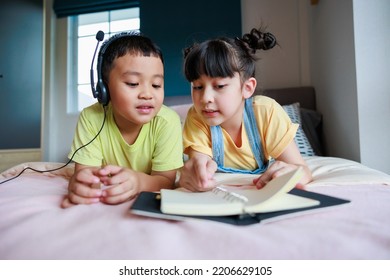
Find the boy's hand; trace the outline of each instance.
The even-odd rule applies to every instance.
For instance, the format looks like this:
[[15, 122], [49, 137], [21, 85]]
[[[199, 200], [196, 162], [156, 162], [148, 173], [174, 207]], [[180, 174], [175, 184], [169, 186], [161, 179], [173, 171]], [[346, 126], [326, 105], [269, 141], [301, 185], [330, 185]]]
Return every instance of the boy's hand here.
[[98, 171], [99, 176], [101, 181], [103, 185], [102, 197], [100, 199], [103, 203], [112, 204], [118, 204], [128, 200], [134, 197], [139, 193], [141, 184], [139, 176], [138, 177], [139, 173], [134, 171], [130, 169], [112, 165], [107, 165]]
[[101, 168], [84, 166], [76, 163], [75, 173], [70, 180], [68, 188], [69, 192], [68, 196], [64, 199], [61, 205], [62, 208], [67, 208], [74, 205], [81, 204], [91, 204], [99, 201], [108, 204], [118, 204], [134, 198], [141, 190], [153, 191], [157, 191], [163, 188], [171, 188], [175, 182], [176, 170], [166, 171], [152, 171], [150, 175], [140, 172], [133, 171], [131, 169], [113, 165], [108, 165]]
[[[68, 196], [64, 200], [61, 205], [62, 208], [67, 208], [74, 205], [79, 204], [90, 204], [94, 203], [99, 202], [102, 192], [100, 189], [100, 179], [97, 173], [99, 168], [94, 167], [92, 168], [80, 168], [76, 169], [74, 174], [70, 180], [68, 187]], [[99, 186], [99, 188], [96, 187]]]
[[179, 182], [179, 185], [191, 191], [206, 191], [212, 189], [215, 185], [215, 181], [213, 177], [217, 169], [217, 164], [209, 156], [197, 153], [197, 155], [190, 158], [184, 165], [181, 171]]

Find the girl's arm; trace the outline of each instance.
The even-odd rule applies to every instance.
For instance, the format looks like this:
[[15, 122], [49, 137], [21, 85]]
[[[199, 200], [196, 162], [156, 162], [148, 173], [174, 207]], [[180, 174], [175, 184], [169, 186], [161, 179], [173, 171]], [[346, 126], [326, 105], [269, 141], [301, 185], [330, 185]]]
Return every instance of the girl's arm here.
[[305, 161], [302, 157], [299, 150], [294, 141], [291, 142], [286, 148], [283, 152], [269, 168], [258, 178], [253, 181], [259, 189], [265, 186], [271, 179], [279, 176], [295, 169], [299, 167], [299, 166], [303, 167], [304, 173], [302, 178], [296, 187], [299, 188], [303, 188], [305, 184], [306, 184], [312, 181], [312, 175]]

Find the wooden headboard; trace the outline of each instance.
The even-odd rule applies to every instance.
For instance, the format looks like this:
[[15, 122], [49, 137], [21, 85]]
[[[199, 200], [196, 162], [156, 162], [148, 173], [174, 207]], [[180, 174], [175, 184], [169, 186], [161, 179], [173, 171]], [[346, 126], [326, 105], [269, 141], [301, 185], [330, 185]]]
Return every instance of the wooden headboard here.
[[316, 110], [316, 102], [315, 91], [314, 87], [308, 86], [304, 87], [296, 87], [286, 88], [274, 89], [256, 90], [255, 95], [259, 94], [270, 97], [276, 100], [279, 104], [284, 105], [293, 104], [291, 103], [300, 102], [300, 107], [313, 110]]

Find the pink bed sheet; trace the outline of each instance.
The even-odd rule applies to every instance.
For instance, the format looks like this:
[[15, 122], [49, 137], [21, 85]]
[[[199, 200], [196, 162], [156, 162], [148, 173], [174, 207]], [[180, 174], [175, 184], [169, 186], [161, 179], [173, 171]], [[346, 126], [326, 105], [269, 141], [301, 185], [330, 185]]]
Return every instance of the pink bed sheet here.
[[184, 259], [317, 259], [390, 259], [390, 186], [381, 184], [313, 185], [310, 190], [351, 200], [351, 203], [324, 211], [287, 219], [267, 224], [258, 224], [247, 226], [236, 226], [204, 220], [191, 220], [179, 222], [136, 216], [128, 211], [133, 201], [114, 206], [101, 204], [89, 205], [81, 205], [67, 209], [61, 209], [59, 205], [67, 190], [67, 176], [55, 175], [46, 176], [41, 174], [27, 173], [14, 180], [0, 186], [0, 259], [115, 259]]

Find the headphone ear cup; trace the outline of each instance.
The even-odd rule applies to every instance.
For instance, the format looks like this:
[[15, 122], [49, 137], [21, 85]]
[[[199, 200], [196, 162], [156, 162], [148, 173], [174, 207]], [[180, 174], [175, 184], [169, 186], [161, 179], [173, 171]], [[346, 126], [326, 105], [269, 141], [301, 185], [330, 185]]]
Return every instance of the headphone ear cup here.
[[97, 84], [97, 89], [96, 87], [97, 94], [97, 98], [99, 103], [105, 106], [109, 103], [109, 94], [107, 89], [103, 81], [99, 80]]

